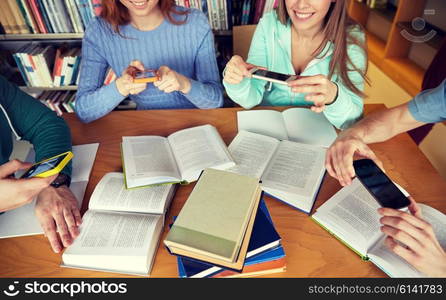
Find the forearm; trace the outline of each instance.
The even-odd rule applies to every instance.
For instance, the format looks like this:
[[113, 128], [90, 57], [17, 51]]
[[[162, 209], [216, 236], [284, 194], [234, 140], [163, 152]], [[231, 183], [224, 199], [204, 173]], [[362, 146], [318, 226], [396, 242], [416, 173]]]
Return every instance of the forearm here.
[[81, 83], [77, 95], [75, 109], [77, 115], [82, 122], [87, 123], [103, 117], [114, 109], [125, 97], [120, 94], [116, 86], [116, 82], [114, 82], [109, 85], [96, 89], [98, 90], [91, 91], [82, 87]]
[[244, 108], [249, 109], [260, 104], [263, 97], [263, 93], [260, 89], [253, 85], [253, 79], [249, 78], [244, 78], [242, 82], [238, 84], [230, 84], [223, 81], [226, 91], [229, 97], [235, 102]]
[[186, 98], [197, 107], [202, 109], [213, 108], [217, 108], [222, 106], [223, 104], [222, 88], [220, 83], [216, 81], [208, 82], [201, 82], [193, 79], [189, 79], [190, 85], [190, 90], [186, 93], [182, 93]]
[[416, 121], [412, 116], [407, 107], [407, 103], [384, 111], [375, 112], [368, 116], [346, 131], [345, 134], [354, 136], [360, 139], [366, 144], [386, 141], [396, 135], [423, 125], [423, 123]]
[[361, 97], [353, 93], [340, 83], [335, 83], [338, 87], [338, 93], [337, 97], [333, 103], [329, 105], [327, 105], [325, 111], [324, 109], [324, 114], [331, 124], [341, 129], [346, 128], [355, 123], [359, 119], [360, 119], [363, 113], [363, 101]]

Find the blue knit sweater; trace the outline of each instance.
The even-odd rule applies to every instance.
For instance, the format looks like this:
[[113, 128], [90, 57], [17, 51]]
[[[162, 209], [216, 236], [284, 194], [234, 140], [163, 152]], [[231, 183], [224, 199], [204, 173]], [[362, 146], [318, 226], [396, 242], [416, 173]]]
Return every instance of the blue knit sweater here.
[[[80, 79], [76, 102], [76, 113], [82, 122], [91, 122], [107, 114], [115, 108], [125, 97], [120, 94], [115, 83], [106, 86], [102, 85], [109, 65], [119, 77], [132, 60], [140, 60], [146, 68], [158, 69], [162, 64], [191, 79], [191, 90], [187, 95], [180, 92], [165, 93], [157, 89], [153, 84], [149, 84], [146, 90], [137, 95], [128, 96], [137, 103], [137, 109], [169, 109], [192, 108], [212, 108], [221, 107], [223, 103], [222, 90], [215, 54], [213, 35], [206, 17], [200, 10], [191, 9], [185, 24], [175, 25], [165, 19], [156, 29], [149, 31], [140, 31], [129, 24], [120, 27], [121, 36], [112, 30], [111, 25], [101, 18], [94, 19], [86, 30], [82, 46], [82, 61]], [[184, 20], [185, 16], [173, 15], [177, 20]]]

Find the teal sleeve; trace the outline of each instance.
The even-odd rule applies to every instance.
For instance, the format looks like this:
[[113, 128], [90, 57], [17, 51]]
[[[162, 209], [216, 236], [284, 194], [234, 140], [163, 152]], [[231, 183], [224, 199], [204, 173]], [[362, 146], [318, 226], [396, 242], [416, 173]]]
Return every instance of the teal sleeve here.
[[[234, 101], [246, 109], [249, 109], [261, 103], [262, 101], [265, 89], [266, 81], [262, 80], [248, 78], [244, 78], [242, 82], [238, 84], [231, 84], [223, 82], [228, 96]], [[265, 33], [265, 29], [262, 22], [260, 22], [257, 27], [252, 40], [247, 61], [249, 63], [259, 66], [267, 67], [267, 51]]]
[[[345, 129], [349, 127], [361, 118], [363, 113], [363, 105], [364, 107], [363, 99], [348, 88], [345, 84], [341, 82], [340, 77], [337, 78], [340, 80], [334, 80], [338, 87], [338, 96], [336, 100], [333, 104], [326, 106], [324, 113], [328, 120], [335, 126], [340, 129]], [[352, 63], [360, 70], [365, 70], [367, 62], [366, 60], [366, 56], [363, 50], [360, 46], [351, 44], [348, 48], [348, 54]], [[349, 71], [348, 76], [352, 82], [359, 90], [364, 91], [364, 80], [360, 73], [356, 71]], [[359, 38], [360, 42], [364, 40], [364, 35], [361, 31]], [[352, 70], [351, 64], [347, 69]]]
[[[26, 140], [33, 144], [36, 155], [36, 162], [49, 158], [67, 151], [72, 151], [70, 130], [65, 121], [44, 105], [34, 98], [22, 91], [16, 86], [7, 81], [4, 77], [0, 76], [0, 100], [14, 128], [22, 139]], [[70, 176], [72, 171], [71, 161], [63, 170], [62, 172]]]

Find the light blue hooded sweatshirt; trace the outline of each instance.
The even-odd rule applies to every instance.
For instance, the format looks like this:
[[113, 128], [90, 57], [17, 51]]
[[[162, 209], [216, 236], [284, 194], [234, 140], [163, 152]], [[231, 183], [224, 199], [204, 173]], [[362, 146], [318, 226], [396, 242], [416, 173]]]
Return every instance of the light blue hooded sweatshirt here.
[[[265, 67], [271, 71], [287, 74], [296, 75], [291, 59], [291, 20], [286, 26], [280, 22], [275, 11], [265, 15], [258, 24], [250, 46], [247, 62], [259, 66]], [[291, 88], [285, 85], [274, 83], [252, 78], [244, 78], [242, 82], [236, 85], [223, 82], [229, 97], [244, 108], [249, 109], [257, 105], [274, 106], [309, 106], [313, 103], [305, 100], [305, 94], [299, 94], [291, 92]], [[334, 103], [327, 105], [323, 113], [330, 122], [339, 129], [347, 128], [361, 117], [363, 112], [363, 99], [351, 91], [341, 80], [340, 76], [335, 73], [331, 79], [338, 87], [338, 96]], [[332, 43], [328, 42], [325, 48], [320, 55], [311, 61], [300, 75], [309, 76], [321, 74], [328, 77], [329, 71], [329, 66], [334, 48]], [[355, 66], [361, 70], [366, 68], [366, 56], [363, 50], [358, 45], [350, 44], [348, 48], [348, 55]], [[364, 80], [359, 72], [350, 71], [348, 75], [350, 79], [359, 90], [364, 91]], [[355, 27], [349, 32], [352, 36], [361, 41], [365, 39], [363, 32]]]

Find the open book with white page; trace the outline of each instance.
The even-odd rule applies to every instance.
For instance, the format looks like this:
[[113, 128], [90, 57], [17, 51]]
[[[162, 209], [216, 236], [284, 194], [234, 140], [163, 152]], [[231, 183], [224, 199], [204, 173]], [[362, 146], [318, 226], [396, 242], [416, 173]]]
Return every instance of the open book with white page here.
[[166, 183], [189, 183], [197, 180], [202, 172], [205, 168], [211, 168], [223, 170], [235, 165], [235, 164], [225, 144], [216, 128], [210, 125], [203, 125], [178, 131], [166, 137], [156, 136], [145, 136], [123, 137], [122, 146], [122, 151], [125, 179], [127, 188]]
[[281, 141], [275, 138], [242, 130], [241, 129], [228, 148], [237, 165], [227, 170], [240, 174], [260, 178], [262, 190], [268, 194], [284, 202], [309, 214], [315, 201], [320, 185], [325, 173], [325, 166], [324, 161], [326, 149], [320, 146], [298, 143], [286, 140]]
[[[4, 238], [22, 236], [35, 235], [44, 233], [34, 212], [35, 204], [35, 199], [30, 203], [6, 212], [0, 215], [0, 238]], [[82, 202], [99, 145], [98, 142], [94, 144], [90, 144], [73, 146], [72, 150], [74, 155], [73, 162], [71, 183], [70, 188], [78, 202], [78, 207], [81, 207]], [[17, 156], [13, 154], [11, 157], [30, 162], [35, 162], [35, 153], [29, 144], [27, 149], [23, 149], [23, 155]]]
[[238, 129], [239, 131], [243, 130], [268, 136], [281, 140], [288, 140], [304, 144], [317, 145], [328, 148], [333, 142], [337, 136], [336, 132], [333, 126], [322, 113], [316, 113], [307, 108], [301, 108], [297, 107], [284, 110], [283, 112], [272, 110], [259, 110], [237, 111]]
[[133, 274], [146, 275], [150, 272], [164, 223], [164, 215], [175, 193], [176, 185], [161, 185], [145, 188], [127, 190], [124, 185], [124, 178], [122, 173], [107, 173], [101, 180], [92, 194], [87, 212], [83, 216], [83, 222], [80, 228], [80, 234], [71, 246], [66, 249], [62, 256], [62, 266], [67, 267]]
[[[381, 215], [376, 211], [380, 206], [378, 203], [360, 182], [358, 179], [354, 179], [352, 184], [343, 188], [325, 203], [319, 207], [312, 217], [316, 222], [363, 258], [372, 262], [391, 277], [426, 277], [426, 275], [418, 271], [414, 268], [405, 260], [388, 249], [384, 243], [386, 235], [380, 231], [381, 225], [379, 221]], [[431, 224], [437, 237], [443, 249], [446, 248], [446, 215], [439, 211], [429, 206], [418, 203], [422, 211], [423, 218]], [[400, 188], [405, 195], [408, 196], [407, 192]]]

